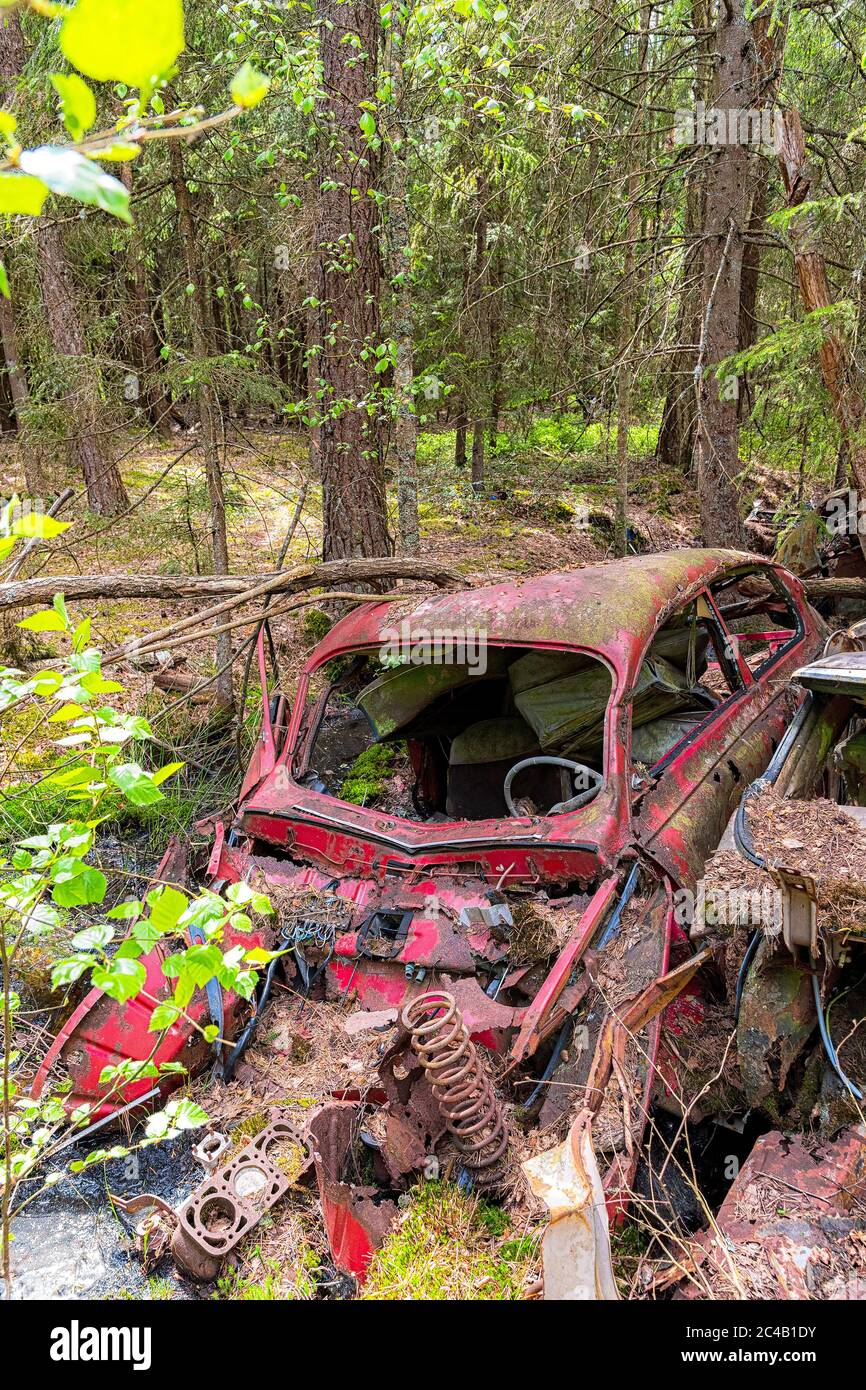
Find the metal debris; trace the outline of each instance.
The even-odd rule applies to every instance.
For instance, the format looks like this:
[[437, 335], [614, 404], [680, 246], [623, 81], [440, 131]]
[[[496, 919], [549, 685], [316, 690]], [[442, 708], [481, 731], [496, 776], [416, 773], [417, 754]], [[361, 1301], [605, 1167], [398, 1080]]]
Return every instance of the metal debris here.
[[544, 1201], [550, 1213], [550, 1222], [543, 1238], [544, 1300], [551, 1301], [617, 1300], [619, 1296], [613, 1274], [606, 1202], [603, 1186], [592, 1144], [592, 1115], [584, 1110], [574, 1122], [565, 1141], [554, 1148], [525, 1162], [522, 1168], [532, 1192]]
[[423, 1067], [450, 1132], [463, 1155], [466, 1169], [477, 1188], [496, 1187], [502, 1178], [502, 1161], [509, 1144], [508, 1127], [488, 1074], [482, 1063], [454, 998], [444, 991], [432, 991], [416, 997], [403, 1011], [402, 1022], [411, 1034], [411, 1044]]

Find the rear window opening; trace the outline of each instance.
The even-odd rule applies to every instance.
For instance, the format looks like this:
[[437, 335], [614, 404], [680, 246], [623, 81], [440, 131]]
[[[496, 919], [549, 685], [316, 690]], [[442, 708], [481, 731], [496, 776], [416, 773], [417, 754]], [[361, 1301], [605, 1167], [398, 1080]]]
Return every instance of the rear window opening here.
[[[639, 769], [647, 770], [658, 764], [712, 714], [717, 707], [743, 686], [735, 659], [705, 603], [696, 599], [674, 616], [657, 634], [644, 661], [632, 706], [632, 760]], [[653, 701], [642, 698], [641, 683], [650, 671], [663, 683], [664, 698]]]
[[612, 692], [611, 672], [601, 660], [587, 653], [489, 647], [484, 668], [459, 662], [413, 664], [366, 654], [344, 659], [309, 715], [294, 776], [321, 793], [395, 816], [422, 822], [499, 819], [510, 815], [536, 817], [578, 809], [595, 798], [605, 781], [605, 716]]

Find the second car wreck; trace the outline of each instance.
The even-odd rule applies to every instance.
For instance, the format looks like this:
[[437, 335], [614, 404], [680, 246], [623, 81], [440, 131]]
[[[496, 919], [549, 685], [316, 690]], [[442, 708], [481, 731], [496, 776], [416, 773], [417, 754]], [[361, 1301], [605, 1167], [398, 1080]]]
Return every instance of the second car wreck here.
[[[95, 1123], [137, 1112], [178, 1079], [135, 1080], [106, 1096], [100, 1077], [106, 1065], [146, 1059], [213, 1071], [222, 1084], [241, 1074], [278, 989], [291, 999], [290, 1026], [301, 1036], [308, 1002], [334, 1008], [376, 1054], [374, 1068], [327, 1083], [300, 1142], [310, 1150], [292, 1181], [317, 1183], [334, 1264], [361, 1280], [412, 1182], [448, 1169], [463, 1185], [502, 1193], [527, 1182], [555, 1213], [543, 1249], [546, 1297], [615, 1297], [607, 1236], [649, 1174], [651, 1201], [668, 1201], [649, 1158], [656, 1115], [713, 1120], [754, 1134], [794, 1122], [785, 1093], [809, 1049], [816, 1095], [837, 1094], [825, 1141], [857, 1121], [859, 1091], [822, 1041], [826, 1003], [838, 990], [856, 947], [848, 934], [841, 954], [813, 921], [804, 939], [795, 879], [768, 878], [787, 904], [789, 929], [770, 935], [707, 918], [705, 867], [744, 858], [760, 869], [742, 820], [756, 786], [807, 799], [823, 788], [830, 751], [846, 732], [850, 760], [856, 758], [857, 691], [836, 684], [821, 697], [793, 679], [823, 656], [829, 633], [795, 577], [767, 560], [728, 551], [686, 550], [425, 599], [419, 604], [369, 602], [336, 623], [308, 661], [293, 705], [279, 689], [265, 699], [260, 738], [232, 819], [218, 821], [204, 861], [190, 863], [183, 845], [170, 848], [157, 877], [172, 884], [241, 885], [268, 896], [275, 914], [254, 938], [272, 957], [252, 1009], [220, 987], [197, 992], [189, 1018], [217, 1025], [214, 1045], [181, 1016], [154, 1041], [149, 1015], [170, 993], [158, 946], [145, 958], [149, 995], [120, 1005], [95, 990], [83, 999], [45, 1056], [33, 1093], [60, 1074], [68, 1079], [67, 1108], [87, 1106]], [[231, 1191], [234, 1169], [205, 1197], [229, 1219], [223, 1235], [203, 1237], [198, 1207], [175, 1218], [187, 1241], [228, 1251], [245, 1197]], [[372, 754], [386, 770], [350, 800], [345, 792]], [[278, 1176], [250, 1208], [253, 1221], [289, 1189]], [[736, 1027], [731, 1060], [707, 1044]], [[278, 1088], [267, 1099], [275, 1126], [285, 1122]], [[197, 1277], [214, 1277], [205, 1257]]]

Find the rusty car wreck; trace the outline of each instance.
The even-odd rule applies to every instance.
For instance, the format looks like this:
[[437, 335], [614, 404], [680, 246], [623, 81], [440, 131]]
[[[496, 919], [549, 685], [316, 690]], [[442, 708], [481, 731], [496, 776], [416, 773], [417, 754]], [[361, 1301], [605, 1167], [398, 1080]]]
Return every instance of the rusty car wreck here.
[[[72, 1083], [66, 1102], [103, 1122], [145, 1106], [173, 1080], [131, 1082], [106, 1100], [99, 1078], [106, 1065], [149, 1056], [232, 1079], [280, 982], [298, 999], [332, 1000], [381, 1037], [377, 1085], [353, 1090], [340, 1082], [308, 1121], [300, 1167], [316, 1179], [335, 1265], [360, 1278], [396, 1213], [398, 1196], [434, 1163], [449, 1162], [466, 1186], [504, 1192], [513, 1181], [527, 1182], [552, 1213], [543, 1247], [546, 1297], [617, 1297], [609, 1267], [608, 1232], [640, 1190], [650, 1205], [667, 1203], [665, 1181], [650, 1160], [656, 1115], [718, 1123], [750, 1146], [797, 1126], [839, 1144], [841, 1184], [860, 1181], [860, 1141], [851, 1142], [860, 1093], [824, 1036], [826, 1004], [851, 973], [857, 933], [829, 940], [812, 919], [804, 937], [794, 850], [785, 876], [774, 878], [750, 838], [748, 817], [758, 791], [807, 800], [826, 791], [827, 759], [860, 710], [855, 689], [810, 693], [794, 677], [824, 657], [829, 631], [794, 576], [765, 558], [721, 550], [682, 550], [403, 603], [370, 601], [337, 621], [306, 663], [294, 703], [279, 689], [264, 700], [261, 734], [232, 818], [216, 822], [206, 862], [190, 862], [184, 846], [172, 845], [157, 876], [168, 882], [244, 883], [269, 895], [277, 915], [255, 938], [276, 956], [265, 971], [253, 1011], [217, 986], [194, 997], [189, 1015], [219, 1025], [215, 1048], [181, 1018], [161, 1034], [155, 1054], [148, 1013], [167, 992], [158, 945], [146, 958], [148, 993], [124, 1005], [91, 990], [53, 1042], [34, 1086], [59, 1073]], [[762, 869], [787, 907], [782, 931], [706, 913], [705, 869], [739, 860], [748, 871]], [[184, 1266], [213, 1277], [196, 1214], [205, 1200], [226, 1202], [232, 1240], [245, 1219], [221, 1169], [176, 1220]], [[340, 797], [349, 769], [367, 748], [390, 748], [402, 769], [392, 796], [363, 805]], [[706, 1247], [683, 1260], [664, 1288], [709, 1259]], [[790, 1099], [811, 1066], [813, 1108]], [[736, 1033], [726, 1052], [707, 1045], [726, 1025]], [[269, 1171], [268, 1203], [281, 1195], [280, 1173]], [[568, 1223], [589, 1212], [576, 1238]], [[515, 1139], [533, 1134], [532, 1153]]]

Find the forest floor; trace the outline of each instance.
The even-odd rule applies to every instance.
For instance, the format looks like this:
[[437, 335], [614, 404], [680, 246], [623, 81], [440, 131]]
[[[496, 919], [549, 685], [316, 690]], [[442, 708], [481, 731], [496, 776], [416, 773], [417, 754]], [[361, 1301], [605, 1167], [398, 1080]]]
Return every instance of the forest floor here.
[[[488, 461], [488, 486], [477, 496], [453, 465], [453, 434], [426, 434], [419, 447], [423, 555], [457, 569], [474, 586], [612, 559], [614, 460], [608, 440], [575, 449], [555, 431], [518, 448], [507, 442]], [[109, 1165], [104, 1184], [85, 1174], [50, 1192], [34, 1208], [17, 1246], [27, 1281], [53, 1285], [55, 1293], [160, 1298], [202, 1296], [166, 1267], [144, 1274], [106, 1200], [106, 1185], [114, 1191], [158, 1190], [174, 1202], [197, 1181], [186, 1141], [180, 1139], [131, 1173], [120, 1163]], [[445, 1182], [426, 1185], [408, 1205], [364, 1295], [376, 1298], [520, 1298], [539, 1273], [539, 1215], [525, 1204], [516, 1212], [455, 1198], [455, 1188]], [[133, 509], [108, 523], [71, 508], [77, 524], [30, 561], [23, 575], [126, 572], [207, 573], [207, 497], [196, 450], [171, 464], [191, 441], [183, 435], [168, 444], [132, 441], [123, 469]], [[125, 686], [116, 703], [148, 717], [166, 752], [188, 759], [187, 773], [166, 786], [168, 800], [135, 821], [107, 828], [110, 848], [128, 876], [146, 875], [171, 831], [188, 828], [196, 817], [233, 801], [241, 776], [232, 750], [215, 760], [208, 745], [208, 702], [193, 703], [153, 685], [153, 672], [127, 665], [115, 674]], [[224, 459], [232, 568], [247, 573], [273, 570], [305, 479], [306, 445], [300, 435], [237, 428]], [[322, 1229], [303, 1209], [312, 1199], [300, 1197], [283, 1220], [266, 1220], [242, 1252], [242, 1260], [206, 1296], [234, 1298], [341, 1296], [340, 1278], [329, 1269]], [[630, 519], [636, 548], [651, 552], [696, 543], [698, 525], [695, 490], [690, 481], [660, 473], [653, 457], [633, 458]], [[194, 609], [193, 605], [102, 601], [87, 605], [95, 644], [105, 649]], [[314, 609], [274, 623], [282, 688], [291, 694], [300, 668], [317, 637]], [[57, 755], [47, 733], [28, 738], [12, 719], [5, 722], [1, 738], [22, 782], [39, 776]], [[320, 549], [320, 496], [311, 484], [285, 565], [315, 559]], [[619, 1274], [627, 1286], [646, 1240], [636, 1229], [626, 1228], [616, 1239]], [[235, 1114], [219, 1117], [243, 1139], [261, 1123], [262, 1104], [251, 1094]], [[6, 840], [50, 817], [50, 808], [33, 801], [0, 829]], [[214, 651], [185, 649], [177, 670], [200, 679], [213, 673]], [[16, 460], [0, 460], [0, 483], [8, 494], [16, 489]], [[258, 722], [257, 691], [250, 689], [245, 733], [250, 743]], [[24, 655], [46, 660], [58, 652], [51, 633]], [[33, 994], [48, 1004], [38, 958], [30, 962]], [[89, 1253], [83, 1269], [68, 1260], [72, 1247]], [[34, 1033], [48, 1036], [50, 1016], [41, 1015]], [[72, 604], [75, 620], [85, 617], [84, 605]], [[5, 640], [16, 635], [7, 621]]]

